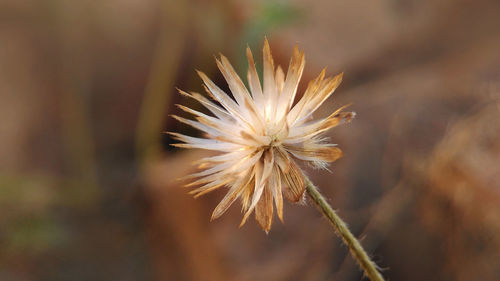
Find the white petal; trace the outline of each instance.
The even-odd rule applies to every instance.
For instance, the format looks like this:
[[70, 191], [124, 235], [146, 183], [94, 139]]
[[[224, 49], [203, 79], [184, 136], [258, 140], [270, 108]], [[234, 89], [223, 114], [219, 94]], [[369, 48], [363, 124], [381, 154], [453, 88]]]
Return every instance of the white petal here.
[[263, 93], [265, 100], [265, 105], [264, 109], [266, 121], [275, 121], [276, 107], [278, 100], [276, 83], [274, 74], [275, 76], [274, 64], [269, 45], [267, 39], [265, 39], [263, 51], [264, 70], [263, 73], [264, 87]]
[[342, 124], [348, 122], [355, 116], [355, 112], [339, 112], [347, 106], [338, 109], [338, 110], [328, 117], [321, 120], [310, 123], [300, 126], [296, 126], [291, 128], [288, 138], [283, 141], [283, 143], [288, 143], [290, 144], [302, 142], [310, 139], [332, 128]]
[[264, 98], [261, 86], [257, 72], [255, 67], [255, 63], [251, 51], [249, 47], [247, 48], [248, 68], [249, 66], [247, 77], [248, 83], [254, 100], [256, 105], [257, 109], [261, 115], [261, 117], [264, 117], [263, 111], [264, 105]]
[[186, 148], [197, 148], [211, 150], [216, 150], [229, 152], [237, 150], [244, 149], [244, 147], [240, 145], [232, 143], [223, 142], [216, 140], [191, 137], [176, 133], [168, 132], [171, 135], [176, 139], [186, 143], [171, 144], [174, 146]]
[[283, 90], [280, 95], [277, 110], [277, 118], [281, 119], [290, 109], [294, 101], [297, 90], [298, 85], [304, 69], [305, 63], [304, 53], [299, 51], [297, 46], [295, 46], [294, 53], [290, 61]]
[[252, 123], [247, 122], [239, 107], [237, 103], [232, 100], [229, 96], [216, 85], [202, 72], [198, 71], [198, 75], [202, 78], [209, 91], [218, 102], [227, 110], [233, 115], [238, 122], [243, 125], [253, 129]]
[[194, 99], [199, 102], [209, 110], [218, 118], [222, 120], [235, 122], [235, 120], [227, 111], [223, 109], [216, 105], [200, 94], [194, 92], [188, 93], [179, 89], [178, 88], [179, 93], [190, 98]]

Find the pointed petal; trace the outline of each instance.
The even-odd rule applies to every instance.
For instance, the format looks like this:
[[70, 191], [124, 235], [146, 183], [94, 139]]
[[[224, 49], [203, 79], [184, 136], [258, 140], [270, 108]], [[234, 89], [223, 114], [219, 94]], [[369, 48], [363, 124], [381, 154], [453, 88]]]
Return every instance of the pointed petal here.
[[214, 210], [212, 214], [211, 219], [212, 220], [219, 218], [222, 214], [226, 212], [227, 210], [241, 194], [246, 187], [247, 189], [249, 184], [251, 180], [250, 172], [242, 177], [233, 185], [225, 196], [217, 206]]
[[181, 178], [181, 180], [197, 178], [206, 176], [219, 172], [223, 170], [226, 170], [231, 167], [235, 165], [235, 161], [229, 161], [227, 162], [223, 162], [212, 167], [208, 169], [203, 170], [203, 171], [191, 174]]
[[264, 154], [264, 160], [262, 173], [261, 184], [265, 183], [269, 178], [271, 174], [273, 168], [274, 162], [274, 153], [272, 149], [268, 149]]
[[[174, 116], [177, 120], [190, 125], [196, 128], [204, 131], [215, 137], [215, 139], [227, 142], [250, 146], [258, 144], [258, 143], [250, 139], [246, 139], [233, 132], [242, 130], [242, 128], [236, 125], [231, 121], [221, 120], [189, 108], [179, 104], [175, 105], [182, 110], [191, 114], [195, 115], [197, 120], [201, 125], [195, 124], [190, 120], [186, 121]], [[204, 129], [198, 128], [201, 126], [207, 126], [211, 128], [216, 130], [218, 132], [208, 132], [209, 129]]]
[[304, 69], [305, 63], [304, 52], [299, 52], [297, 44], [294, 49], [294, 53], [290, 61], [282, 93], [279, 98], [277, 113], [278, 118], [282, 118], [290, 109], [292, 105], [295, 98], [300, 79], [302, 75]]
[[275, 78], [278, 92], [278, 96], [280, 96], [285, 82], [285, 75], [282, 68], [278, 65], [277, 69], [276, 70]]
[[258, 151], [236, 161], [231, 161], [228, 168], [207, 176], [201, 178], [195, 181], [185, 185], [186, 187], [195, 185], [202, 184], [212, 181], [214, 181], [222, 177], [227, 177], [228, 175], [232, 177], [243, 172], [247, 170], [253, 166], [259, 161], [261, 156], [263, 152], [262, 151]]
[[[264, 104], [264, 99], [262, 90], [258, 75], [255, 67], [255, 63], [253, 57], [253, 56], [249, 47], [247, 47], [246, 53], [247, 51], [248, 64], [249, 70], [248, 68], [248, 73], [247, 77], [249, 86], [254, 100], [258, 110], [263, 108]], [[262, 111], [259, 111], [261, 115], [262, 118], [263, 116]]]
[[241, 130], [240, 135], [242, 138], [253, 142], [260, 146], [264, 144], [268, 144], [271, 142], [271, 138], [269, 136], [253, 134], [250, 134], [244, 131], [242, 131]]
[[235, 119], [225, 110], [216, 105], [200, 94], [194, 92], [188, 93], [179, 89], [177, 89], [181, 94], [185, 96], [193, 99], [197, 101], [207, 108], [211, 112], [218, 118], [222, 120], [226, 120], [235, 121]]
[[250, 205], [251, 198], [253, 195], [255, 183], [254, 171], [250, 172], [252, 173], [251, 177], [252, 179], [248, 185], [248, 187], [244, 189], [240, 197], [241, 197], [242, 208], [242, 212], [245, 213], [248, 209]]
[[292, 95], [288, 99], [290, 103], [288, 105], [288, 110], [293, 102], [295, 98], [299, 82], [302, 76], [305, 65], [305, 56], [303, 51], [299, 52], [297, 44], [294, 49], [294, 53], [289, 65], [289, 68], [287, 72], [285, 84], [285, 91]]
[[262, 180], [261, 182], [262, 174], [262, 164], [258, 161], [254, 167], [254, 176], [255, 180], [254, 181], [255, 183], [254, 190], [251, 203], [242, 220], [240, 224], [240, 227], [244, 225], [249, 216], [254, 209], [260, 198], [263, 192], [264, 186], [266, 185], [262, 184]]
[[235, 134], [235, 132], [239, 131], [243, 128], [234, 126], [233, 124], [224, 122], [219, 120], [215, 118], [197, 117], [196, 119], [202, 124], [206, 125], [215, 129], [222, 133], [214, 138], [223, 141], [232, 143], [241, 144], [247, 146], [252, 146], [258, 144], [254, 139], [247, 139], [242, 137], [241, 135]]
[[257, 221], [263, 230], [268, 233], [271, 227], [272, 222], [273, 208], [273, 201], [271, 192], [271, 188], [268, 184], [264, 188], [262, 195], [259, 200], [256, 206], [255, 211], [255, 217]]
[[285, 196], [289, 201], [293, 202], [297, 202], [301, 200], [303, 196], [305, 189], [305, 180], [300, 170], [293, 160], [290, 160], [289, 166], [290, 165], [289, 169], [287, 173], [282, 172], [283, 181], [285, 185], [283, 191]]
[[257, 126], [262, 127], [263, 125], [260, 115], [257, 111], [255, 104], [248, 91], [243, 83], [226, 57], [220, 54], [222, 61], [216, 60], [218, 67], [225, 78], [232, 93], [240, 107], [242, 114], [246, 117], [253, 120], [253, 124], [260, 124]]
[[227, 178], [223, 178], [218, 180], [212, 181], [204, 185], [189, 192], [189, 194], [194, 194], [194, 198], [197, 198], [201, 196], [217, 189], [230, 183], [232, 179]]
[[243, 105], [245, 99], [250, 98], [250, 95], [247, 90], [240, 78], [236, 73], [234, 69], [227, 58], [221, 54], [220, 56], [221, 60], [216, 59], [217, 66], [223, 75], [227, 82], [231, 92], [239, 105]]
[[198, 74], [204, 82], [209, 91], [216, 100], [227, 110], [233, 115], [240, 124], [253, 128], [251, 124], [247, 121], [239, 108], [237, 103], [234, 101], [223, 91], [214, 83], [202, 72], [198, 70]]
[[327, 69], [323, 69], [318, 76], [314, 80], [310, 81], [306, 90], [301, 99], [297, 103], [290, 111], [287, 116], [287, 122], [289, 126], [293, 126], [296, 122], [299, 117], [305, 109], [307, 103], [316, 93], [319, 89], [325, 76], [326, 70]]
[[342, 152], [339, 148], [327, 145], [315, 144], [309, 144], [305, 143], [301, 145], [285, 145], [285, 149], [291, 153], [296, 157], [302, 160], [307, 161], [317, 161], [334, 162], [342, 156]]
[[219, 131], [209, 126], [205, 125], [193, 120], [191, 120], [181, 117], [175, 115], [171, 115], [171, 117], [182, 123], [186, 124], [194, 128], [204, 132], [214, 137], [220, 136], [222, 133]]
[[271, 53], [270, 47], [266, 37], [264, 44], [263, 53], [264, 68], [263, 75], [263, 83], [264, 87], [263, 93], [265, 100], [265, 115], [267, 119], [274, 119], [275, 109], [276, 105], [278, 101], [277, 90], [275, 78], [274, 62]]
[[316, 94], [309, 99], [305, 104], [304, 109], [298, 117], [297, 122], [299, 124], [307, 120], [307, 118], [317, 110], [323, 103], [336, 89], [342, 81], [343, 72], [332, 79], [325, 80], [320, 87]]
[[300, 126], [293, 127], [290, 132], [289, 136], [286, 140], [282, 141], [287, 144], [291, 144], [305, 141], [311, 139], [316, 136], [332, 128], [342, 124], [350, 122], [355, 116], [355, 112], [339, 112], [344, 108], [341, 108], [328, 117], [322, 120]]
[[290, 166], [290, 162], [291, 160], [288, 154], [289, 153], [285, 151], [283, 147], [280, 147], [276, 149], [276, 154], [275, 161], [280, 171], [286, 173], [288, 172]]
[[273, 174], [271, 176], [270, 182], [270, 186], [276, 207], [278, 217], [282, 223], [284, 222], [283, 215], [283, 199], [282, 194], [281, 181], [279, 169], [275, 167], [273, 170]]
[[216, 118], [205, 114], [187, 107], [179, 104], [176, 104], [177, 107], [182, 110], [195, 116], [197, 116], [197, 120], [201, 123], [219, 130], [223, 132], [229, 133], [231, 135], [234, 130], [238, 130], [240, 128], [232, 122], [219, 119]]
[[215, 156], [206, 157], [196, 160], [192, 162], [193, 164], [210, 163], [224, 162], [236, 159], [240, 159], [250, 154], [251, 153], [247, 150], [237, 150], [239, 151], [235, 151], [217, 155]]
[[216, 150], [225, 152], [229, 152], [241, 149], [243, 147], [237, 144], [218, 141], [218, 140], [198, 138], [187, 136], [181, 134], [170, 132], [166, 132], [171, 135], [172, 135], [174, 139], [181, 141], [186, 143], [181, 143], [171, 144], [172, 146], [186, 148], [196, 148], [210, 150]]
[[[190, 187], [205, 184], [213, 182], [219, 181], [224, 178], [226, 179], [231, 177], [231, 175], [230, 175], [224, 171], [219, 171], [217, 172], [212, 174], [204, 177], [202, 177], [192, 182], [185, 184], [184, 187]], [[191, 193], [196, 193], [192, 191]]]

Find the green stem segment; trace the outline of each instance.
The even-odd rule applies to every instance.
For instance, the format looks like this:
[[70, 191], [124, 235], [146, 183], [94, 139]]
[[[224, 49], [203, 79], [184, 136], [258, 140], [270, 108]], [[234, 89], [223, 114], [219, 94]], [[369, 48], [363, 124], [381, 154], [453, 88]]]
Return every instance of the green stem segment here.
[[368, 278], [373, 281], [383, 281], [384, 279], [380, 273], [378, 272], [376, 264], [371, 260], [355, 236], [351, 233], [346, 224], [337, 214], [327, 202], [323, 195], [318, 190], [316, 186], [306, 177], [306, 190], [309, 195], [333, 226], [337, 235], [341, 237], [341, 238], [348, 247], [352, 255], [355, 259]]

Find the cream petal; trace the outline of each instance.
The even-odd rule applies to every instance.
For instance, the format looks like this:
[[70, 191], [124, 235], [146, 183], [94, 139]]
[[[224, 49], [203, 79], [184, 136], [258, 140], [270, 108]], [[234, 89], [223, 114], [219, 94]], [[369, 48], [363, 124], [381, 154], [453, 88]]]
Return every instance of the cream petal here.
[[241, 195], [242, 211], [244, 213], [246, 213], [250, 205], [251, 198], [253, 195], [255, 183], [254, 171], [252, 169], [252, 180], [249, 184], [247, 188], [244, 189]]
[[323, 103], [330, 95], [332, 95], [341, 82], [343, 77], [343, 72], [332, 79], [323, 80], [322, 84], [316, 94], [309, 99], [306, 103], [301, 113], [298, 117], [297, 122], [299, 124], [307, 120], [307, 118], [313, 114]]
[[247, 53], [248, 63], [249, 68], [247, 76], [248, 83], [255, 103], [258, 111], [260, 112], [261, 117], [265, 117], [262, 110], [264, 107], [264, 98], [261, 86], [257, 72], [255, 66], [255, 64], [252, 53], [248, 46], [246, 52]]
[[287, 139], [282, 142], [288, 144], [303, 142], [312, 138], [332, 128], [342, 124], [350, 122], [354, 118], [355, 114], [354, 112], [338, 112], [344, 108], [342, 108], [328, 117], [322, 120], [296, 127], [293, 127]]
[[290, 168], [290, 163], [291, 159], [289, 157], [287, 152], [281, 147], [280, 147], [276, 149], [276, 154], [275, 161], [279, 169], [283, 172], [288, 172], [289, 166]]
[[312, 96], [314, 96], [319, 89], [322, 82], [324, 78], [326, 73], [326, 69], [323, 69], [318, 76], [314, 80], [310, 81], [306, 90], [301, 99], [297, 103], [290, 111], [287, 116], [287, 122], [289, 126], [293, 126], [301, 115], [304, 110], [306, 103], [310, 100]]
[[261, 183], [263, 183], [268, 180], [268, 179], [271, 174], [274, 164], [274, 153], [272, 149], [268, 149], [264, 154], [263, 165], [263, 169], [262, 174]]
[[222, 132], [227, 132], [230, 134], [236, 130], [240, 128], [240, 127], [235, 124], [234, 123], [218, 119], [187, 107], [177, 104], [176, 106], [180, 109], [186, 112], [198, 117], [197, 120], [201, 123], [219, 130]]
[[241, 159], [237, 159], [237, 161], [231, 161], [229, 165], [226, 169], [221, 170], [217, 172], [185, 185], [187, 187], [205, 183], [216, 179], [220, 177], [233, 177], [247, 170], [256, 164], [259, 160], [262, 155], [262, 151], [258, 151]]
[[213, 163], [231, 161], [236, 159], [240, 159], [244, 157], [249, 154], [250, 154], [250, 150], [237, 150], [239, 151], [234, 151], [214, 156], [208, 157], [206, 157], [193, 161], [193, 164], [207, 163], [208, 162]]
[[226, 185], [231, 182], [231, 180], [227, 178], [223, 178], [221, 179], [213, 180], [208, 183], [189, 192], [189, 194], [195, 195], [194, 196], [194, 198], [197, 198], [221, 187]]
[[206, 184], [211, 182], [216, 181], [223, 179], [227, 180], [233, 176], [229, 174], [224, 171], [219, 171], [217, 172], [212, 174], [198, 179], [192, 182], [185, 184], [184, 187], [189, 187], [201, 185]]
[[254, 125], [262, 129], [264, 125], [260, 115], [257, 111], [255, 104], [248, 91], [243, 83], [226, 57], [220, 54], [221, 60], [222, 61], [216, 60], [218, 66], [221, 72], [225, 78], [232, 93], [240, 107], [240, 110], [247, 119], [252, 119]]
[[300, 79], [302, 75], [305, 65], [305, 61], [304, 52], [299, 52], [297, 44], [294, 49], [294, 53], [290, 61], [289, 66], [286, 77], [286, 81], [284, 83], [283, 90], [279, 98], [277, 110], [277, 116], [280, 120], [289, 111], [293, 103], [296, 94]]
[[221, 136], [219, 135], [224, 135], [224, 133], [212, 127], [206, 125], [199, 122], [174, 115], [170, 116], [180, 122], [188, 125], [194, 128], [209, 134], [210, 135], [214, 137]]
[[203, 170], [203, 171], [191, 174], [181, 178], [181, 180], [195, 178], [206, 176], [225, 170], [235, 165], [235, 161], [226, 161], [228, 162], [223, 162], [212, 167], [208, 169]]
[[174, 139], [181, 141], [186, 143], [176, 143], [171, 145], [174, 146], [184, 148], [197, 148], [209, 150], [216, 150], [220, 151], [229, 152], [242, 149], [243, 147], [237, 144], [218, 141], [219, 140], [197, 138], [183, 135], [178, 133], [166, 132], [171, 135], [172, 135]]
[[[191, 114], [195, 115], [198, 122], [204, 125], [212, 128], [218, 131], [218, 134], [211, 134], [215, 137], [220, 140], [224, 140], [226, 142], [231, 142], [244, 145], [255, 145], [257, 144], [254, 140], [253, 142], [248, 139], [243, 138], [233, 133], [236, 131], [240, 131], [241, 127], [237, 126], [233, 123], [226, 121], [224, 121], [197, 111], [181, 105], [176, 105], [182, 110]], [[189, 125], [195, 126], [191, 122]]]
[[263, 51], [263, 63], [264, 67], [263, 74], [263, 93], [265, 101], [264, 111], [265, 113], [266, 121], [271, 120], [275, 120], [275, 113], [276, 107], [278, 100], [276, 83], [275, 78], [274, 62], [272, 57], [270, 48], [267, 39], [265, 39]]
[[201, 149], [218, 151], [227, 152], [234, 150], [234, 148], [229, 147], [225, 144], [223, 143], [209, 144], [192, 144], [179, 143], [175, 143], [170, 145], [178, 148]]
[[215, 137], [215, 139], [220, 140], [226, 142], [230, 142], [247, 146], [254, 146], [258, 144], [254, 139], [249, 139], [245, 138], [240, 135], [233, 133], [241, 130], [241, 128], [232, 126], [229, 124], [225, 123], [213, 118], [209, 119], [204, 117], [197, 117], [198, 122], [208, 126], [216, 129], [222, 133], [221, 135]]
[[235, 122], [235, 119], [225, 110], [216, 105], [200, 94], [194, 92], [188, 93], [179, 89], [177, 89], [181, 94], [185, 96], [193, 99], [197, 101], [204, 106], [218, 118], [222, 120], [231, 122]]
[[221, 62], [217, 61], [218, 66], [220, 70], [224, 76], [230, 88], [232, 93], [234, 92], [235, 98], [240, 106], [247, 110], [250, 109], [251, 113], [256, 113], [256, 107], [254, 101], [251, 96], [244, 84], [232, 66], [228, 59], [224, 56], [220, 54]]
[[252, 177], [251, 178], [251, 173], [248, 173], [244, 176], [239, 178], [239, 180], [232, 186], [228, 192], [214, 210], [212, 214], [211, 219], [212, 220], [219, 218], [222, 214], [226, 212], [227, 210], [241, 194], [251, 181]]
[[251, 154], [245, 157], [240, 160], [241, 165], [231, 167], [228, 171], [228, 172], [239, 173], [250, 168], [260, 161], [261, 156], [262, 158], [263, 151], [261, 150], [257, 150], [259, 151], [255, 151]]
[[244, 131], [240, 131], [240, 136], [244, 139], [248, 141], [251, 141], [258, 146], [262, 146], [267, 145], [271, 142], [271, 138], [268, 136], [252, 134], [248, 133]]
[[209, 91], [216, 100], [227, 110], [233, 115], [238, 122], [243, 125], [253, 129], [253, 125], [246, 120], [244, 115], [241, 111], [237, 103], [234, 101], [223, 91], [214, 83], [202, 72], [198, 70], [198, 74], [204, 82]]
[[244, 105], [244, 101], [250, 98], [248, 91], [239, 77], [234, 70], [234, 69], [226, 57], [220, 54], [220, 61], [216, 58], [216, 62], [219, 69], [227, 82], [231, 92], [240, 106]]

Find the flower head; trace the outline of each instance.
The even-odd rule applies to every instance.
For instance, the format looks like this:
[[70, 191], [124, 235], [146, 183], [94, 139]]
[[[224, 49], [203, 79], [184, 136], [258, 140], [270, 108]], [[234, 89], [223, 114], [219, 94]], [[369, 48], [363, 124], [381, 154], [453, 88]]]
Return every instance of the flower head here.
[[187, 176], [194, 181], [186, 186], [199, 186], [190, 193], [200, 196], [223, 186], [230, 187], [228, 192], [213, 212], [212, 219], [218, 218], [239, 198], [241, 198], [243, 215], [242, 226], [253, 211], [260, 226], [267, 232], [271, 229], [274, 202], [279, 219], [283, 222], [283, 194], [290, 202], [299, 202], [303, 197], [306, 182], [302, 173], [295, 160], [305, 161], [322, 168], [342, 156], [341, 150], [321, 136], [326, 130], [351, 120], [356, 115], [352, 112], [342, 112], [342, 107], [327, 117], [317, 121], [310, 121], [310, 117], [318, 108], [335, 90], [342, 80], [342, 74], [326, 79], [324, 69], [318, 77], [310, 82], [302, 97], [293, 105], [305, 63], [304, 53], [295, 48], [286, 75], [280, 66], [275, 67], [268, 42], [265, 40], [263, 51], [263, 85], [260, 83], [251, 51], [247, 48], [249, 70], [247, 76], [249, 88], [248, 90], [227, 59], [222, 55], [215, 61], [227, 82], [234, 99], [224, 92], [203, 73], [198, 71], [207, 93], [214, 101], [194, 92], [189, 93], [179, 90], [181, 94], [197, 101], [207, 108], [213, 115], [208, 115], [180, 105], [181, 109], [193, 115], [196, 120], [173, 116], [177, 120], [204, 132], [207, 138], [198, 138], [175, 133], [168, 133], [181, 142], [173, 145], [185, 148], [195, 148], [219, 151], [219, 155], [201, 159], [197, 162], [201, 171]]

